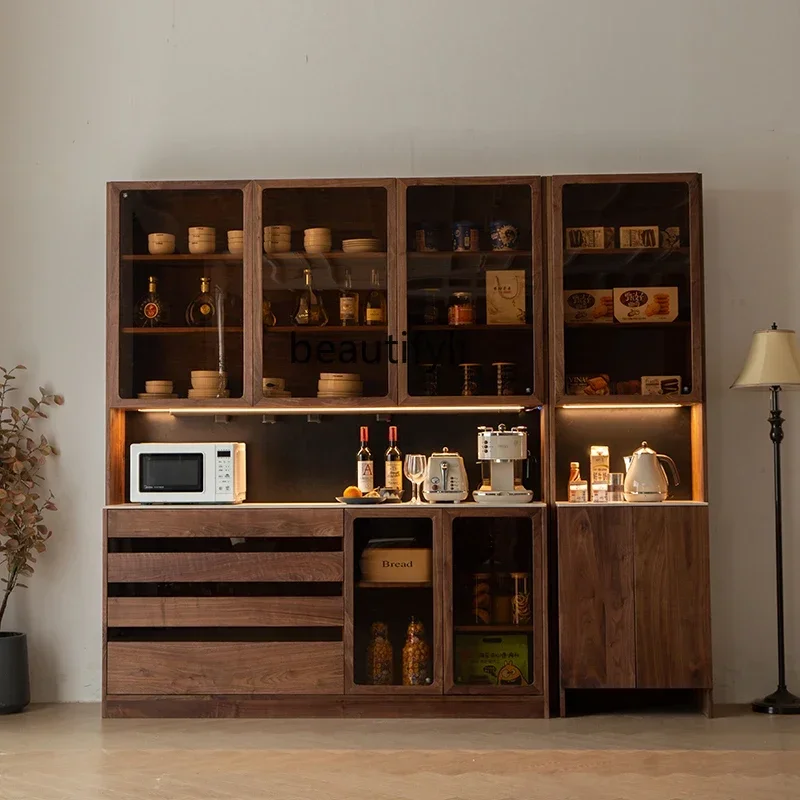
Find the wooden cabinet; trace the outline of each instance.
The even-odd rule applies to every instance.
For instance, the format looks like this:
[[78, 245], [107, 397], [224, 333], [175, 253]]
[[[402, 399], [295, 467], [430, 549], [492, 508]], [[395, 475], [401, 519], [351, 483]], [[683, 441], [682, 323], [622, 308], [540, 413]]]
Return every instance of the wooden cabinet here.
[[711, 687], [708, 509], [704, 505], [622, 506], [561, 505], [558, 509], [560, 665], [562, 688], [681, 688], [706, 689]]

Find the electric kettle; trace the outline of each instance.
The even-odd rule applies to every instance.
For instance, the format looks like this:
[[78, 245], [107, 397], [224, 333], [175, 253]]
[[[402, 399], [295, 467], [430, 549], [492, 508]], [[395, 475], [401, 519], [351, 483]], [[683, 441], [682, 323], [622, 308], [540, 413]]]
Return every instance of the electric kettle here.
[[449, 451], [447, 447], [443, 447], [442, 452], [432, 454], [428, 459], [422, 490], [425, 500], [432, 503], [439, 502], [461, 502], [468, 497], [469, 492], [467, 475], [463, 459], [458, 453]]
[[668, 456], [659, 454], [648, 446], [646, 442], [642, 442], [642, 446], [634, 451], [633, 455], [624, 457], [626, 472], [624, 484], [624, 499], [628, 502], [658, 502], [666, 500], [668, 496], [669, 483], [665, 471], [660, 462], [669, 463], [675, 486], [679, 485], [680, 480], [677, 468], [673, 460]]

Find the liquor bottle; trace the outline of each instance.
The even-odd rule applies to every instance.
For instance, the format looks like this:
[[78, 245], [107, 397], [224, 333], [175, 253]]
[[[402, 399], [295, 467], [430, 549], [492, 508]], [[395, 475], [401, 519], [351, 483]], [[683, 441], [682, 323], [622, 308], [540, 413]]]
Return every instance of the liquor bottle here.
[[339, 300], [339, 306], [340, 324], [343, 326], [351, 326], [358, 325], [359, 319], [359, 298], [358, 293], [353, 290], [351, 274], [348, 268], [345, 272], [345, 284], [344, 288], [341, 292]]
[[399, 497], [402, 497], [403, 491], [403, 464], [401, 452], [397, 446], [397, 426], [389, 426], [389, 446], [385, 452], [385, 486], [387, 490], [390, 490]]
[[136, 325], [143, 327], [154, 327], [165, 324], [167, 320], [167, 309], [161, 298], [157, 292], [157, 285], [158, 279], [150, 275], [148, 285], [148, 292], [139, 302], [136, 308]]
[[200, 293], [190, 302], [186, 309], [185, 317], [187, 325], [194, 327], [212, 326], [216, 321], [216, 308], [214, 299], [210, 292], [210, 279], [202, 276]]
[[364, 321], [366, 325], [386, 325], [386, 299], [384, 294], [380, 287], [380, 281], [378, 269], [373, 269], [371, 275], [371, 289], [368, 296], [366, 305]]
[[570, 462], [570, 474], [568, 484], [568, 502], [588, 502], [588, 484], [586, 480], [582, 480], [580, 476], [580, 467], [579, 462]]
[[305, 288], [299, 297], [293, 320], [297, 326], [325, 326], [328, 322], [328, 316], [325, 311], [321, 295], [313, 289], [312, 280], [312, 273], [310, 269], [304, 269]]
[[365, 425], [360, 428], [360, 448], [357, 454], [357, 485], [363, 495], [373, 490], [374, 486], [374, 469], [371, 451], [368, 446], [368, 429]]

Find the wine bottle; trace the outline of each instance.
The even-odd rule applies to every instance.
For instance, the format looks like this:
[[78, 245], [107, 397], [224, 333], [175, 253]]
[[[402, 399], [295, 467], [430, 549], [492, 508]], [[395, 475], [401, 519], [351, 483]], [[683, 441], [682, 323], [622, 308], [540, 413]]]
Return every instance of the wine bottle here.
[[386, 489], [390, 490], [400, 498], [403, 493], [403, 469], [402, 454], [397, 445], [397, 426], [389, 426], [389, 446], [385, 452], [385, 485]]
[[340, 324], [343, 326], [350, 326], [357, 325], [359, 320], [359, 297], [352, 287], [352, 280], [350, 271], [348, 268], [345, 272], [345, 283], [344, 288], [341, 292], [339, 300], [339, 306]]
[[365, 425], [360, 428], [360, 448], [357, 454], [357, 485], [363, 495], [373, 490], [374, 486], [374, 469], [373, 465], [372, 454], [368, 446], [368, 429]]
[[214, 299], [210, 292], [210, 279], [202, 276], [200, 293], [189, 304], [186, 310], [185, 317], [187, 325], [194, 327], [199, 327], [210, 326], [216, 323], [216, 308]]
[[304, 270], [305, 288], [299, 297], [293, 320], [297, 326], [325, 326], [328, 322], [328, 316], [324, 308], [321, 295], [313, 289], [312, 272], [309, 268]]
[[157, 292], [157, 284], [158, 280], [155, 276], [150, 276], [148, 282], [148, 292], [139, 302], [136, 308], [136, 324], [141, 327], [154, 327], [165, 324], [167, 320], [167, 309], [161, 298]]
[[380, 281], [378, 269], [373, 269], [371, 275], [371, 287], [367, 300], [365, 312], [365, 325], [386, 325], [386, 301], [385, 296], [380, 287]]

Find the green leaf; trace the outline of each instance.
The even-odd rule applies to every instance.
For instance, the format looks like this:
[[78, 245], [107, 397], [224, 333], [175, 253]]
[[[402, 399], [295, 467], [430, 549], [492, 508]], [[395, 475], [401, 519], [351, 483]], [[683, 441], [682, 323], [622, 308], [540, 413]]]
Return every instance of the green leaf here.
[[64, 397], [61, 395], [54, 395], [53, 399], [55, 403], [55, 404], [60, 406], [64, 404]]
[[14, 370], [22, 370], [26, 371], [27, 369], [27, 367], [25, 365], [19, 364], [14, 367]]

